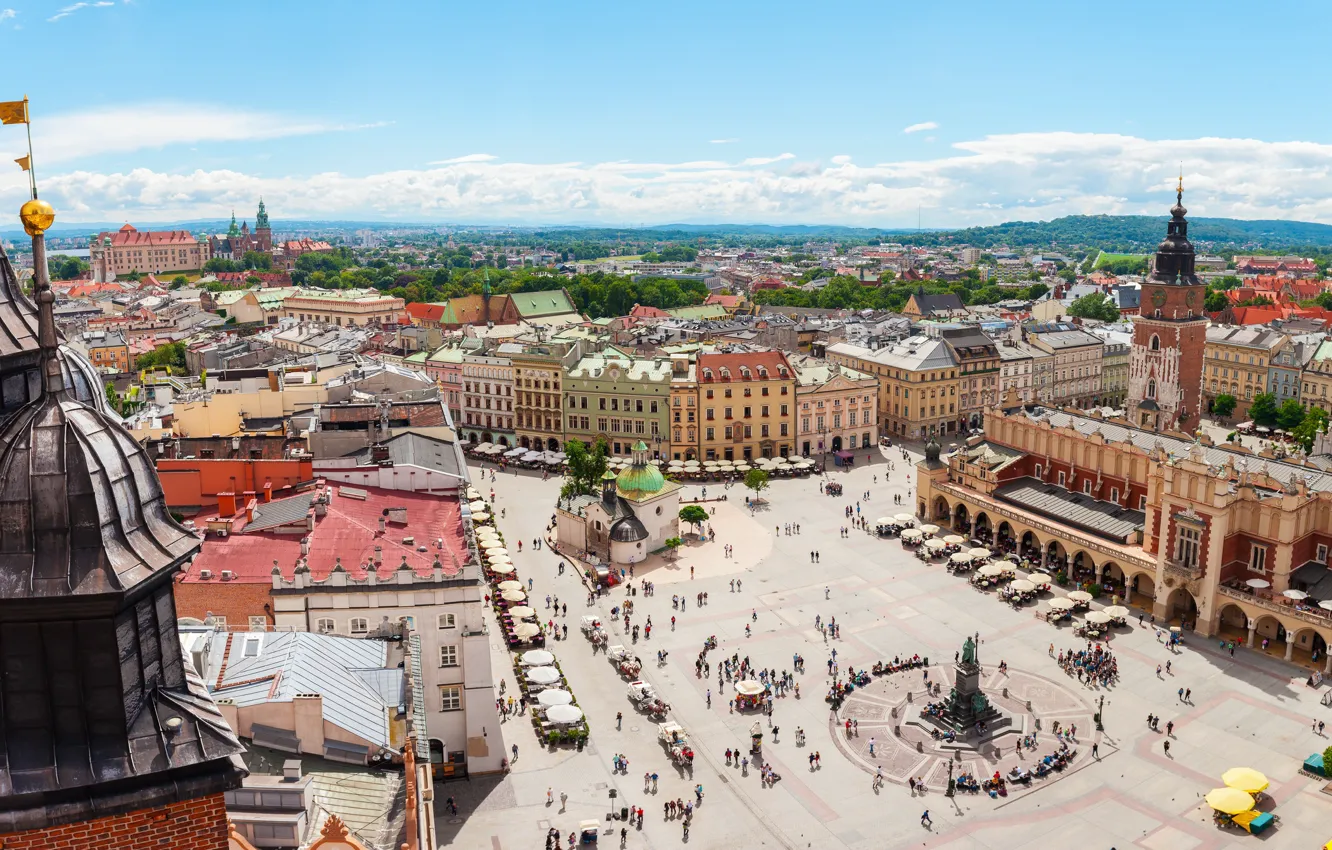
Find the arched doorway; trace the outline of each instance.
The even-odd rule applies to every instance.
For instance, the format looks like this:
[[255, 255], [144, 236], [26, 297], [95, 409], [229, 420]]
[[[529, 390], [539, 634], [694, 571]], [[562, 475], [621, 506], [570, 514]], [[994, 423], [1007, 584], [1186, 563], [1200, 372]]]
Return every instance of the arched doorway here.
[[1150, 610], [1155, 599], [1155, 578], [1153, 574], [1143, 572], [1133, 575], [1129, 581], [1129, 593], [1128, 598], [1131, 604]]
[[491, 443], [495, 443], [493, 436], [489, 431], [484, 431], [481, 436], [483, 442]]
[[1176, 623], [1187, 628], [1191, 627], [1196, 621], [1198, 610], [1195, 598], [1184, 587], [1177, 587], [1167, 596], [1165, 618], [1168, 623]]
[[937, 497], [934, 506], [933, 520], [937, 523], [947, 525], [950, 523], [951, 513], [948, 503], [943, 497]]
[[973, 523], [973, 537], [977, 538], [987, 545], [993, 542], [993, 531], [991, 521], [987, 514], [983, 512], [978, 512]]
[[1021, 535], [1019, 546], [1019, 553], [1020, 557], [1039, 562], [1041, 557], [1042, 545], [1038, 537], [1032, 531], [1028, 530]]
[[547, 450], [553, 452], [558, 452], [560, 449], [560, 445], [557, 439], [553, 437], [547, 439]]
[[831, 441], [831, 450], [835, 452], [842, 450], [842, 440], [841, 436], [834, 436]]
[[968, 509], [964, 503], [959, 502], [954, 512], [952, 527], [957, 533], [964, 535], [969, 533], [971, 526]]
[[520, 447], [526, 449], [530, 449], [529, 442], [529, 438], [525, 436], [520, 438], [519, 443]]
[[1003, 551], [1012, 551], [1014, 546], [1013, 531], [1011, 525], [1006, 521], [1001, 521], [997, 529], [997, 536], [996, 543]]
[[1049, 571], [1067, 571], [1068, 562], [1066, 550], [1060, 542], [1056, 540], [1052, 540], [1047, 544], [1045, 552], [1046, 556], [1045, 568]]
[[1070, 578], [1076, 582], [1081, 583], [1093, 581], [1096, 577], [1094, 560], [1087, 552], [1079, 550], [1074, 555], [1071, 562]]
[[1108, 593], [1124, 597], [1124, 575], [1121, 569], [1113, 562], [1107, 561], [1099, 567], [1098, 572], [1099, 582]]
[[508, 438], [504, 436], [500, 436], [497, 441], [499, 445], [509, 447]]
[[1223, 606], [1218, 616], [1217, 623], [1218, 637], [1224, 640], [1233, 641], [1240, 645], [1246, 645], [1248, 634], [1248, 618], [1244, 611], [1238, 605], [1231, 603]]
[[467, 434], [467, 439], [471, 444], [475, 445], [478, 441], [477, 434], [474, 432]]

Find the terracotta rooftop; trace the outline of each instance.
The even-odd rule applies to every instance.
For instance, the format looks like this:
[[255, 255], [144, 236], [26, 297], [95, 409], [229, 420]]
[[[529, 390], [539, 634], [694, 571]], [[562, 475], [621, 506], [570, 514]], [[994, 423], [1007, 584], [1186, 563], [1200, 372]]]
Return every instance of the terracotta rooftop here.
[[[316, 518], [313, 531], [308, 532], [309, 551], [306, 557], [312, 579], [325, 579], [339, 559], [351, 578], [364, 579], [362, 564], [374, 559], [376, 546], [383, 547], [378, 573], [381, 579], [391, 575], [404, 560], [420, 575], [429, 575], [438, 556], [446, 575], [456, 575], [469, 556], [462, 533], [460, 501], [452, 497], [334, 484], [325, 485], [332, 496], [324, 516]], [[219, 582], [222, 570], [229, 570], [236, 576], [228, 582], [271, 584], [274, 559], [286, 579], [292, 579], [301, 551], [302, 534], [271, 531], [245, 533], [245, 509], [242, 504], [238, 528], [224, 538], [209, 533], [198, 556], [185, 572], [182, 582]], [[267, 524], [260, 515], [297, 522], [311, 502], [311, 492], [255, 506], [257, 524]], [[406, 523], [386, 521], [384, 534], [379, 534], [379, 521], [386, 509], [405, 508]], [[211, 570], [211, 579], [200, 579], [201, 570]], [[195, 518], [202, 528], [208, 518]], [[438, 549], [435, 542], [442, 538], [444, 549]], [[415, 539], [409, 545], [401, 542], [408, 537]]]

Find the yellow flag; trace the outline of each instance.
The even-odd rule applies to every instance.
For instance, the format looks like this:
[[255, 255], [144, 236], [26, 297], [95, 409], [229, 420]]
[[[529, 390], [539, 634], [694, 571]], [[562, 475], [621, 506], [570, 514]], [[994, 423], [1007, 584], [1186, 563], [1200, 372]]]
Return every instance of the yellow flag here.
[[22, 156], [14, 161], [19, 164], [22, 170], [26, 171], [30, 170], [30, 156]]
[[13, 101], [11, 102], [0, 102], [0, 124], [8, 125], [13, 124], [24, 124], [28, 123], [27, 101]]

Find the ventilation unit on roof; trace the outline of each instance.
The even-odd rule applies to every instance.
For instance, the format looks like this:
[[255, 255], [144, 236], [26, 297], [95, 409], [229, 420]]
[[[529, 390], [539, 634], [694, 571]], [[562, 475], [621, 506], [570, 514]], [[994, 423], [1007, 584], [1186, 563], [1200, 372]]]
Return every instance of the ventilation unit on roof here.
[[229, 581], [234, 579], [235, 575], [234, 571], [230, 570], [221, 570], [221, 579], [224, 581]]
[[212, 571], [208, 569], [202, 569], [199, 573], [199, 578], [202, 580], [210, 580], [212, 577]]

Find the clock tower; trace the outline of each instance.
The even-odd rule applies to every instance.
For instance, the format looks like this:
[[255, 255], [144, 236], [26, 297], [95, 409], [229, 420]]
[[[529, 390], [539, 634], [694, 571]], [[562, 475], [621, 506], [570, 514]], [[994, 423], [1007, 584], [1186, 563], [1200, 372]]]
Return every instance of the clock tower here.
[[1196, 423], [1202, 405], [1203, 359], [1208, 321], [1204, 310], [1205, 286], [1195, 274], [1195, 251], [1187, 237], [1186, 209], [1182, 205], [1182, 176], [1165, 238], [1158, 247], [1152, 271], [1142, 288], [1139, 315], [1133, 318], [1134, 329], [1130, 363], [1127, 414], [1133, 425], [1150, 430], [1183, 430]]

